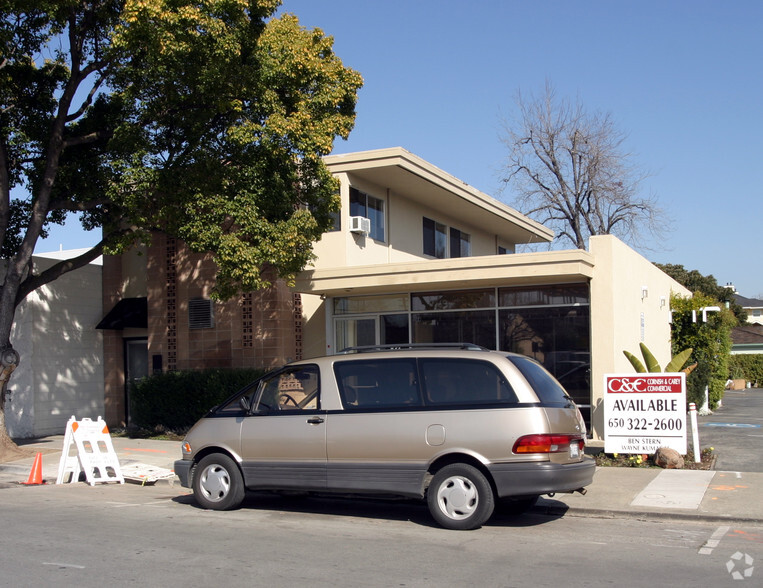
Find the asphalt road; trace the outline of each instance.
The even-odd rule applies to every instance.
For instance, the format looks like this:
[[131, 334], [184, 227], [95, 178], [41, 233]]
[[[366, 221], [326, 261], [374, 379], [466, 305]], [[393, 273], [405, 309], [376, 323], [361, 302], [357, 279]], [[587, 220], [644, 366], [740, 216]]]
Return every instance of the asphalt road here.
[[710, 415], [698, 417], [699, 443], [701, 448], [714, 447], [717, 458], [715, 469], [720, 471], [763, 472], [763, 389], [755, 388], [737, 391], [731, 390], [726, 391], [720, 408]]
[[562, 517], [528, 514], [517, 517], [496, 516], [480, 530], [466, 532], [450, 531], [436, 527], [421, 503], [316, 498], [298, 499], [251, 494], [240, 510], [226, 512], [204, 511], [178, 486], [103, 485], [92, 487], [82, 484], [0, 490], [0, 586], [13, 587], [67, 585], [86, 587], [134, 585], [173, 587], [204, 586], [260, 586], [269, 588], [300, 586], [340, 588], [377, 587], [483, 586], [498, 587], [597, 587], [722, 586], [735, 584], [735, 571], [746, 584], [757, 585], [761, 576], [754, 563], [763, 561], [763, 527], [747, 524], [733, 525], [708, 522]]

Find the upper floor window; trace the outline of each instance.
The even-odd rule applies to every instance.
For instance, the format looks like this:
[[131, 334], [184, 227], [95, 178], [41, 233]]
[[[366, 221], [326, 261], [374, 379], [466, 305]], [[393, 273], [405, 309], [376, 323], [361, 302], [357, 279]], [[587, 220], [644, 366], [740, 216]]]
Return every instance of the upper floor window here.
[[423, 254], [438, 258], [443, 258], [447, 257], [447, 230], [446, 226], [424, 216], [423, 221]]
[[463, 257], [471, 256], [471, 239], [470, 235], [458, 229], [451, 227], [449, 231], [447, 226], [423, 216], [422, 232], [423, 236], [423, 253], [430, 256], [441, 259]]
[[384, 200], [371, 196], [350, 186], [350, 216], [358, 216], [370, 219], [371, 223], [371, 230], [369, 236], [376, 240], [385, 241], [385, 235]]
[[467, 257], [471, 255], [471, 242], [470, 235], [452, 227], [450, 230], [450, 258]]

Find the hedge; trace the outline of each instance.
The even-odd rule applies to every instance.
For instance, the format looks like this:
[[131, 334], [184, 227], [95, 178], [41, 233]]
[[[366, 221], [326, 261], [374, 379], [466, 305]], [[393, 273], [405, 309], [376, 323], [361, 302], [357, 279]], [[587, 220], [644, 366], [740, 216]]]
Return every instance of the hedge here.
[[751, 383], [753, 387], [763, 386], [763, 354], [742, 354], [740, 355], [731, 355], [729, 362], [729, 379], [743, 379]]
[[181, 371], [156, 374], [145, 378], [134, 384], [130, 390], [130, 407], [131, 425], [148, 429], [162, 427], [166, 430], [179, 432], [187, 429], [212, 408], [234, 393], [266, 372], [261, 369], [208, 369], [197, 371]]

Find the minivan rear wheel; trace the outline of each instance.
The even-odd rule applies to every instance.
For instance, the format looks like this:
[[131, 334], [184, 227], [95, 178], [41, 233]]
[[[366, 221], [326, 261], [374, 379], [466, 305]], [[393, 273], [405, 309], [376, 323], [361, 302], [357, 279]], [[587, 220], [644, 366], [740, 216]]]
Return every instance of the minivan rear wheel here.
[[467, 464], [456, 463], [443, 467], [433, 477], [427, 492], [427, 502], [431, 515], [443, 527], [455, 530], [469, 530], [478, 528], [492, 516], [495, 505], [495, 498], [490, 484], [484, 475], [476, 468]]
[[193, 479], [193, 491], [196, 501], [204, 508], [215, 510], [228, 510], [238, 508], [244, 499], [245, 490], [240, 470], [234, 460], [225, 454], [215, 453], [206, 456], [199, 461]]

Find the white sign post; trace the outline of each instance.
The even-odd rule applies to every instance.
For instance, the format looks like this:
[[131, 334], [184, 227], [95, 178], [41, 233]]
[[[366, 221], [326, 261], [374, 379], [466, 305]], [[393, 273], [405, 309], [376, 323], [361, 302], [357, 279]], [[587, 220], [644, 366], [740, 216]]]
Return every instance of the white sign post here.
[[674, 449], [683, 455], [687, 452], [686, 401], [686, 373], [609, 374], [604, 376], [604, 433], [606, 453], [641, 454], [651, 454], [661, 447]]

